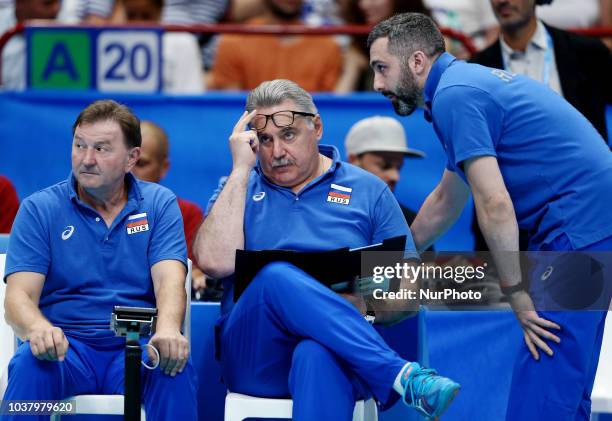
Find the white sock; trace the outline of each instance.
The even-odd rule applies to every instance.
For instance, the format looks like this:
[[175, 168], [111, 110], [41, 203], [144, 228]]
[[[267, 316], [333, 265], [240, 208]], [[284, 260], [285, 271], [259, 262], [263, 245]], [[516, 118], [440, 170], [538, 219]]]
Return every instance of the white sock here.
[[399, 394], [403, 396], [404, 392], [404, 388], [401, 383], [401, 377], [404, 372], [406, 368], [412, 363], [408, 362], [403, 367], [398, 374], [395, 380], [393, 385], [393, 389]]

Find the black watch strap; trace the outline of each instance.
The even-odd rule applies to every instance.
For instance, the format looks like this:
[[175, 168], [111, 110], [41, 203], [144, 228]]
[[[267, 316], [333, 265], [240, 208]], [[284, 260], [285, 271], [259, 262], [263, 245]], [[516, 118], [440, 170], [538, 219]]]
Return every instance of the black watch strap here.
[[522, 282], [521, 283], [511, 286], [507, 287], [501, 286], [501, 291], [505, 296], [509, 296], [515, 293], [516, 292], [522, 291], [524, 290], [524, 286]]

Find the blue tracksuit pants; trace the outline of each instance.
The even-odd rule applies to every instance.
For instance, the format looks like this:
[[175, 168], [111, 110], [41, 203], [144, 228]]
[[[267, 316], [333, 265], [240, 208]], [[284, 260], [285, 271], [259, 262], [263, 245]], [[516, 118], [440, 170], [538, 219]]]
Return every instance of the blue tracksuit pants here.
[[[506, 417], [506, 421], [539, 421], [543, 420], [568, 421], [588, 421], [590, 417], [591, 401], [590, 397], [597, 368], [607, 312], [602, 309], [609, 305], [612, 282], [612, 260], [610, 256], [612, 249], [612, 238], [608, 238], [581, 250], [593, 252], [593, 256], [598, 256], [603, 264], [603, 290], [598, 295], [598, 303], [593, 310], [551, 311], [555, 303], [551, 301], [549, 291], [554, 285], [542, 287], [542, 282], [532, 283], [531, 294], [540, 316], [561, 325], [561, 331], [551, 331], [561, 338], [561, 344], [548, 343], [555, 354], [551, 357], [540, 351], [540, 361], [534, 360], [526, 346], [522, 347], [515, 363]], [[567, 239], [563, 236], [553, 244], [552, 251], [572, 250]], [[539, 277], [546, 269], [542, 266], [548, 264], [545, 257], [543, 264], [537, 263], [532, 273]], [[586, 272], [583, 277], [584, 287], [580, 286], [579, 291], [584, 290], [591, 274]]]
[[[58, 400], [81, 394], [122, 394], [124, 389], [124, 355], [125, 341], [114, 337], [106, 341], [107, 345], [97, 344], [93, 346], [91, 341], [86, 342], [67, 335], [69, 346], [64, 362], [38, 360], [33, 356], [28, 341], [22, 344], [10, 362], [8, 386], [4, 396], [4, 400]], [[141, 374], [142, 397], [145, 409], [147, 420], [160, 421], [179, 419], [183, 421], [197, 420], [197, 376], [190, 361], [183, 371], [174, 377], [164, 374], [159, 368], [154, 370], [142, 369]], [[48, 420], [49, 416], [7, 416], [1, 418], [8, 421]]]
[[263, 397], [293, 397], [293, 419], [299, 421], [336, 421], [351, 420], [355, 401], [372, 395], [384, 406], [396, 401], [399, 395], [392, 390], [394, 380], [406, 362], [390, 349], [373, 327], [366, 322], [353, 305], [296, 267], [285, 262], [275, 262], [264, 267], [252, 281], [221, 326], [221, 358], [225, 380], [230, 391]]

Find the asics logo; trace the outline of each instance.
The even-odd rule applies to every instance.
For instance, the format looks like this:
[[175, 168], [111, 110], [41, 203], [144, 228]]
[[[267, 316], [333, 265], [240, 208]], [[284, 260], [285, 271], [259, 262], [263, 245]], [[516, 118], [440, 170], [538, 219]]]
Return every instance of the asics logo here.
[[70, 238], [72, 235], [74, 231], [74, 226], [70, 225], [68, 225], [65, 230], [61, 233], [61, 237], [64, 241]]
[[548, 266], [545, 271], [541, 276], [541, 280], [544, 281], [546, 281], [554, 271], [554, 267], [552, 266]]
[[261, 201], [265, 196], [265, 192], [262, 191], [252, 196], [252, 199], [257, 202], [257, 201]]

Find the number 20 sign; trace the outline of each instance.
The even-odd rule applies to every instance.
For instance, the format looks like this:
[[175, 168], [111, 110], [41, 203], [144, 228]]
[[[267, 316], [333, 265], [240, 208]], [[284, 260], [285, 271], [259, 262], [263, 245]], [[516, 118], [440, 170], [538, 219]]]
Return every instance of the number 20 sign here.
[[162, 31], [156, 28], [107, 29], [74, 27], [27, 27], [26, 32], [28, 55], [28, 86], [32, 88], [95, 89], [104, 92], [124, 92], [147, 93], [161, 91], [162, 71], [161, 45]]

